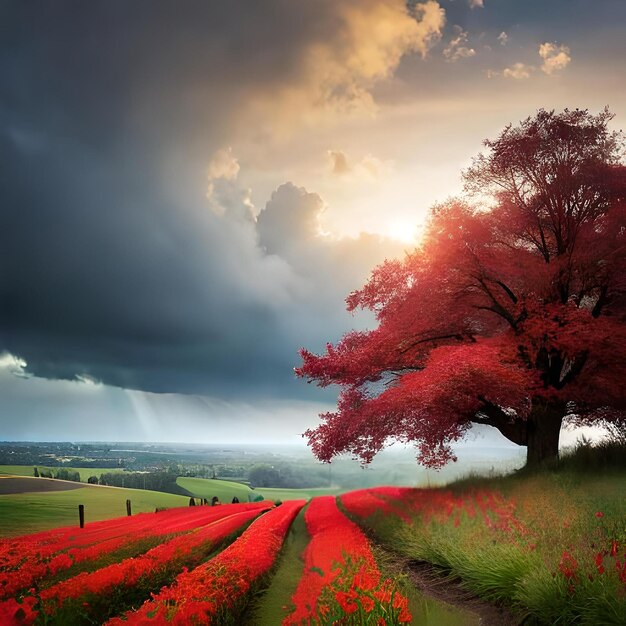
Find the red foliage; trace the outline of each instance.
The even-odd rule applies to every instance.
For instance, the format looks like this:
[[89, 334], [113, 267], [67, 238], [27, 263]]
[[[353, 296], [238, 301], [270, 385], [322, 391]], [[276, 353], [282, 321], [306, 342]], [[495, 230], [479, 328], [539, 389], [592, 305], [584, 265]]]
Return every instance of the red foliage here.
[[303, 505], [305, 501], [288, 501], [267, 513], [257, 520], [232, 544], [217, 556], [192, 570], [179, 575], [172, 587], [165, 587], [138, 610], [126, 613], [123, 618], [115, 618], [108, 621], [109, 626], [121, 626], [127, 624], [171, 624], [183, 626], [211, 623], [211, 619], [221, 611], [231, 609], [246, 595], [256, 581], [270, 570], [279, 552], [291, 524]]
[[583, 110], [558, 114], [542, 111], [516, 128], [507, 127], [496, 141], [485, 142], [490, 152], [479, 156], [465, 175], [469, 191], [493, 192], [494, 203], [483, 209], [456, 200], [434, 208], [421, 246], [403, 260], [388, 261], [374, 270], [370, 282], [347, 298], [348, 307], [374, 310], [379, 324], [374, 330], [349, 333], [320, 356], [302, 349], [302, 364], [295, 373], [324, 386], [335, 384], [342, 386], [337, 412], [322, 415], [322, 425], [305, 433], [316, 456], [325, 462], [345, 451], [367, 462], [391, 440], [415, 443], [421, 463], [436, 468], [454, 458], [449, 445], [462, 437], [473, 422], [495, 426], [512, 441], [529, 447], [529, 462], [556, 454], [560, 424], [568, 409], [585, 421], [615, 417], [626, 409], [626, 396], [622, 382], [626, 377], [626, 171], [618, 162], [620, 139], [607, 130], [608, 112], [593, 116]]

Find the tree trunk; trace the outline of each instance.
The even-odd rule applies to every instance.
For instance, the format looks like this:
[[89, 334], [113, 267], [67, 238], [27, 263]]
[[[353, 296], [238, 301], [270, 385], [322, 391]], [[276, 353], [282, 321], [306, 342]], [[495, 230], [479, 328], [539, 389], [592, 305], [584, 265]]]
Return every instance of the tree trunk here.
[[566, 405], [560, 402], [552, 403], [541, 402], [536, 400], [533, 404], [531, 412], [526, 420], [519, 417], [512, 418], [499, 407], [487, 402], [473, 421], [480, 424], [485, 424], [495, 427], [508, 439], [518, 445], [527, 447], [527, 467], [536, 467], [546, 463], [556, 462], [558, 458], [559, 435], [562, 422], [566, 412]]
[[556, 462], [558, 458], [559, 437], [561, 426], [565, 412], [565, 406], [560, 403], [554, 404], [541, 404], [537, 403], [533, 408], [527, 420], [527, 467], [536, 467], [547, 463]]

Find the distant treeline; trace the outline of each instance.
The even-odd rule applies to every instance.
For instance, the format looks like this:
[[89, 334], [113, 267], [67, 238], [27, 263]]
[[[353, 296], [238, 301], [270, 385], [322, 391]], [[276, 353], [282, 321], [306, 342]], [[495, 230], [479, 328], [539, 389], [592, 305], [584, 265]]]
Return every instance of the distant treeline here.
[[325, 486], [330, 483], [328, 467], [311, 466], [300, 468], [296, 464], [284, 463], [269, 464], [262, 463], [251, 466], [246, 472], [247, 480], [252, 487], [283, 488], [311, 488]]
[[33, 472], [35, 477], [52, 478], [77, 482], [81, 481], [79, 472], [74, 470], [69, 470], [65, 468], [53, 469], [55, 470], [47, 469], [38, 470], [35, 466]]
[[[138, 472], [119, 472], [104, 473], [99, 476], [93, 475], [86, 480], [88, 484], [111, 486], [159, 491], [181, 495], [189, 495], [187, 491], [176, 485], [177, 472], [175, 467], [162, 471]], [[33, 472], [35, 477], [50, 478], [81, 482], [81, 477], [79, 471], [64, 468], [52, 469], [48, 468], [40, 469], [35, 466]]]
[[126, 472], [104, 473], [100, 477], [94, 476], [89, 477], [87, 483], [138, 489], [144, 489], [183, 495], [189, 495], [185, 490], [178, 486], [176, 482], [177, 474], [170, 471], [152, 471], [150, 472]]

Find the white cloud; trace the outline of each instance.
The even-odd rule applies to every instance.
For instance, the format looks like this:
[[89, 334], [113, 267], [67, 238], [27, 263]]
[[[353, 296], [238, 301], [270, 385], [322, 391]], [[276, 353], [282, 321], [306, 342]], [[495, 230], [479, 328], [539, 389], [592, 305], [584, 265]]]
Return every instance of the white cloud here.
[[98, 387], [102, 385], [100, 381], [86, 374], [77, 374], [75, 377], [77, 381], [89, 387]]
[[470, 8], [474, 9], [475, 8], [484, 8], [484, 0], [469, 0], [469, 4]]
[[442, 53], [448, 62], [455, 62], [460, 59], [475, 56], [476, 53], [474, 49], [468, 46], [468, 33], [456, 25], [455, 29], [458, 35], [450, 41]]
[[5, 352], [0, 353], [0, 370], [4, 370], [12, 375], [20, 377], [28, 377], [26, 370], [27, 365], [26, 361], [19, 357], [5, 351]]
[[[550, 75], [565, 68], [569, 64], [571, 60], [569, 47], [547, 42], [539, 45], [539, 56], [544, 60], [540, 68], [545, 73]], [[524, 80], [529, 78], [538, 68], [535, 66], [520, 62], [517, 62], [500, 72], [492, 70], [487, 70], [487, 77], [491, 78], [502, 75], [503, 77], [518, 80]], [[498, 39], [503, 46], [508, 40], [506, 33], [502, 32]]]
[[338, 176], [342, 176], [349, 173], [352, 169], [350, 164], [348, 161], [346, 154], [341, 151], [328, 150], [328, 155], [331, 162], [331, 174]]
[[509, 40], [508, 34], [504, 31], [502, 31], [498, 37], [497, 38], [497, 39], [502, 46], [505, 46], [508, 42], [508, 38]]
[[338, 25], [332, 36], [311, 42], [301, 55], [301, 67], [297, 81], [278, 91], [267, 94], [267, 99], [258, 96], [252, 104], [252, 116], [258, 121], [259, 113], [269, 113], [272, 120], [282, 126], [287, 126], [295, 119], [312, 123], [319, 121], [320, 116], [336, 113], [342, 114], [359, 112], [370, 116], [376, 109], [371, 90], [376, 83], [392, 76], [404, 56], [416, 53], [425, 58], [430, 49], [441, 37], [445, 21], [445, 11], [436, 0], [421, 1], [408, 9], [405, 0], [347, 0], [333, 3], [333, 22]]
[[345, 152], [337, 150], [329, 150], [328, 154], [330, 161], [330, 170], [332, 175], [362, 180], [367, 178], [376, 179], [390, 172], [392, 168], [390, 163], [382, 161], [369, 153], [356, 162], [352, 161]]
[[208, 184], [206, 194], [211, 210], [216, 214], [222, 216], [228, 212], [232, 214], [236, 213], [248, 220], [256, 213], [251, 198], [251, 190], [242, 188], [237, 182], [240, 166], [238, 160], [234, 155], [231, 147], [218, 150], [211, 159], [207, 167]]
[[528, 79], [535, 68], [526, 64], [518, 62], [507, 68], [503, 69], [502, 75], [506, 78], [511, 78], [517, 80], [521, 80]]
[[211, 181], [217, 179], [234, 180], [237, 178], [240, 168], [238, 161], [233, 154], [231, 146], [227, 148], [223, 148], [215, 152], [208, 165], [207, 170], [207, 178]]
[[543, 61], [541, 68], [543, 72], [549, 75], [564, 69], [571, 62], [570, 49], [566, 46], [547, 42], [541, 44], [539, 47], [539, 54]]

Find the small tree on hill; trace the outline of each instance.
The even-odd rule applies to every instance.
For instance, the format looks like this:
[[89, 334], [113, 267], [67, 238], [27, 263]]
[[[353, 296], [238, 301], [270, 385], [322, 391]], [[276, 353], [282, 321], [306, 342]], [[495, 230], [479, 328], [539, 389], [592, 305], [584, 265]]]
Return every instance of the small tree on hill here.
[[626, 407], [626, 169], [620, 164], [621, 136], [606, 129], [611, 116], [606, 110], [595, 117], [586, 111], [540, 112], [515, 127], [508, 125], [495, 141], [486, 141], [487, 152], [478, 156], [464, 175], [468, 192], [490, 199], [487, 207], [456, 200], [434, 207], [421, 245], [404, 259], [387, 261], [374, 270], [367, 285], [347, 297], [348, 310], [367, 309], [374, 311], [379, 325], [371, 331], [348, 333], [321, 356], [301, 349], [302, 363], [295, 373], [322, 386], [341, 385], [337, 412], [322, 415], [323, 424], [305, 433], [316, 456], [324, 462], [345, 451], [367, 463], [391, 440], [415, 443], [422, 464], [437, 468], [454, 458], [449, 444], [462, 438], [472, 423], [495, 426], [508, 439], [527, 448], [527, 464], [534, 465], [557, 457], [561, 422], [568, 413], [585, 422], [616, 419]]

